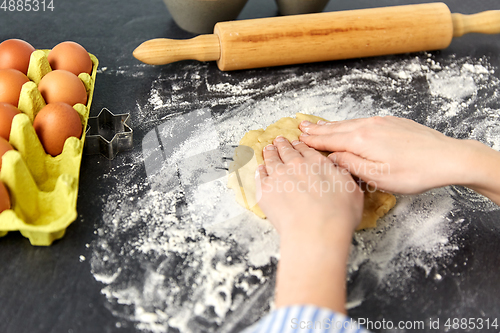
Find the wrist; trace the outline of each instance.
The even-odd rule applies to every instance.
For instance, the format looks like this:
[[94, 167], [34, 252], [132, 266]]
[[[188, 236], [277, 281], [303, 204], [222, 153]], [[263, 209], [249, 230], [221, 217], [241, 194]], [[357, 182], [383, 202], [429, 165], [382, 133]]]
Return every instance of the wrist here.
[[453, 175], [455, 180], [450, 184], [472, 187], [481, 187], [488, 183], [486, 177], [488, 160], [492, 156], [488, 156], [490, 148], [479, 142], [474, 140], [457, 140], [459, 145], [462, 147], [460, 154], [457, 154], [457, 160], [453, 161], [453, 164], [457, 166]]
[[345, 313], [346, 275], [346, 268], [352, 236], [337, 234], [333, 237], [310, 237], [282, 238], [280, 250], [280, 257], [277, 275], [275, 304], [279, 307], [301, 304], [311, 304], [322, 307], [326, 307], [338, 312]]
[[448, 142], [445, 146], [445, 154], [442, 155], [442, 162], [436, 165], [440, 172], [435, 172], [438, 183], [436, 187], [452, 185], [473, 186], [481, 182], [482, 182], [480, 172], [481, 164], [478, 160], [484, 157], [484, 150], [485, 146], [479, 142], [474, 140], [466, 140], [451, 138], [447, 137]]
[[328, 265], [341, 267], [345, 266], [349, 255], [350, 247], [352, 240], [352, 234], [350, 237], [308, 238], [309, 237], [281, 239], [280, 246], [280, 260], [284, 262], [290, 260], [294, 265], [303, 266]]
[[280, 247], [280, 257], [277, 274], [275, 302], [276, 306], [280, 307], [299, 304], [311, 304], [322, 307], [326, 307], [338, 312], [345, 313], [346, 285], [346, 268], [354, 226], [356, 225], [354, 217], [350, 218], [349, 214], [327, 218], [311, 217], [305, 219], [283, 221], [282, 227], [280, 231], [281, 242]]
[[351, 223], [338, 223], [336, 220], [317, 224], [315, 223], [291, 223], [280, 232], [280, 247], [282, 252], [290, 249], [296, 251], [302, 249], [317, 249], [318, 251], [325, 250], [329, 250], [337, 252], [343, 249], [348, 250], [351, 242], [354, 230]]
[[463, 182], [468, 182], [468, 178], [471, 166], [470, 167], [471, 157], [474, 149], [468, 140], [464, 140], [447, 137], [445, 139], [445, 144], [439, 147], [439, 159], [436, 161], [432, 161], [433, 165], [433, 168], [428, 176], [434, 178], [434, 183], [432, 187], [439, 187], [453, 185], [464, 185]]
[[466, 170], [463, 175], [462, 180], [454, 184], [468, 187], [488, 197], [498, 204], [500, 204], [500, 175], [498, 172], [498, 166], [500, 163], [500, 152], [497, 151], [477, 141], [472, 140], [464, 141], [468, 148], [468, 152], [467, 159], [463, 162], [466, 166]]

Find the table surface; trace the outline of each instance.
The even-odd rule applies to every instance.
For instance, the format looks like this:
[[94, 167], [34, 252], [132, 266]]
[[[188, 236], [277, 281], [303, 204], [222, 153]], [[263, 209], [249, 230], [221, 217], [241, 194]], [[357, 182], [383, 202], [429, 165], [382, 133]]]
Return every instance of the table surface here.
[[[177, 28], [161, 0], [54, 1], [55, 10], [35, 13], [0, 11], [0, 39], [21, 38], [40, 48], [49, 48], [64, 40], [72, 40], [82, 44], [101, 61], [90, 115], [96, 115], [104, 106], [116, 113], [131, 113], [130, 125], [134, 130], [134, 149], [110, 161], [101, 156], [84, 156], [81, 169], [77, 219], [67, 230], [66, 236], [49, 247], [33, 247], [17, 232], [0, 239], [0, 305], [0, 332], [133, 332], [150, 330], [176, 332], [176, 326], [187, 332], [215, 331], [236, 332], [268, 312], [277, 260], [268, 258], [257, 268], [238, 245], [237, 230], [211, 233], [208, 227], [191, 228], [193, 235], [183, 251], [175, 248], [171, 232], [186, 215], [176, 212], [180, 219], [162, 220], [155, 216], [161, 209], [139, 214], [136, 227], [113, 229], [112, 218], [129, 222], [135, 208], [147, 207], [148, 200], [173, 194], [166, 191], [153, 194], [141, 156], [146, 135], [174, 115], [180, 119], [196, 109], [211, 113], [217, 119], [236, 115], [248, 105], [262, 111], [274, 101], [288, 101], [283, 96], [294, 92], [299, 99], [317, 93], [319, 100], [329, 100], [313, 86], [322, 88], [343, 78], [357, 91], [349, 96], [353, 105], [363, 105], [367, 100], [381, 110], [396, 110], [386, 104], [397, 102], [400, 108], [413, 109], [403, 115], [445, 131], [448, 135], [465, 138], [477, 132], [473, 120], [478, 117], [497, 119], [500, 100], [497, 96], [500, 40], [497, 36], [470, 35], [454, 40], [448, 49], [436, 52], [221, 73], [214, 63], [204, 64], [188, 61], [159, 67], [142, 65], [132, 57], [132, 50], [145, 40], [158, 37], [187, 38], [194, 36]], [[385, 245], [371, 244], [376, 252], [368, 252], [364, 265], [351, 261], [348, 287], [350, 316], [374, 320], [426, 320], [425, 331], [434, 332], [427, 321], [441, 319], [440, 332], [447, 318], [500, 318], [500, 243], [499, 210], [459, 187], [433, 192], [436, 204], [417, 205], [428, 199], [397, 198], [409, 207], [416, 224], [430, 225], [417, 217], [420, 212], [428, 219], [435, 217], [428, 209], [441, 210], [438, 219], [459, 225], [447, 233], [440, 230], [423, 233], [421, 237], [445, 236], [442, 245], [454, 247], [428, 252], [419, 248], [400, 252], [390, 265], [397, 266], [398, 260], [406, 263], [386, 276], [374, 277], [373, 272], [380, 272], [381, 256]], [[458, 80], [457, 89], [467, 89], [471, 76], [476, 88], [471, 96], [451, 91], [448, 100], [464, 99], [453, 117], [445, 114], [450, 124], [429, 120], [438, 113], [433, 107], [443, 101], [429, 92], [428, 74], [420, 75], [424, 64], [438, 63], [444, 72], [460, 68], [452, 78]], [[213, 307], [193, 304], [211, 302], [210, 297], [196, 295], [207, 290], [190, 284], [198, 278], [206, 284], [219, 280], [229, 284], [229, 291]], [[250, 0], [238, 19], [277, 16], [277, 7], [272, 0]], [[415, 3], [420, 1], [399, 1], [335, 0], [328, 4], [326, 11]], [[496, 1], [458, 1], [445, 1], [453, 12], [470, 13], [499, 8]], [[163, 234], [143, 234], [161, 229], [147, 224], [164, 223], [170, 250], [160, 250]], [[409, 80], [396, 71], [416, 62], [420, 67]], [[390, 81], [365, 83], [371, 74], [379, 74], [387, 67]], [[378, 237], [375, 232], [355, 238], [353, 246], [367, 245]], [[218, 251], [225, 257], [221, 261], [208, 257], [211, 262], [204, 267], [202, 252]], [[127, 211], [120, 203], [121, 198], [142, 203]], [[147, 246], [148, 240], [156, 245], [155, 250], [138, 255], [134, 251]], [[395, 230], [389, 217], [378, 233]], [[398, 96], [397, 84], [402, 84], [410, 95]], [[204, 84], [192, 86], [192, 75], [204, 79]], [[216, 264], [222, 262], [234, 270], [223, 273]], [[141, 295], [152, 293], [152, 297], [123, 295], [133, 289]], [[500, 133], [492, 121], [488, 133]], [[239, 269], [239, 282], [228, 280]], [[249, 89], [253, 94], [232, 89], [228, 86]], [[490, 113], [478, 115], [478, 108], [488, 109]], [[177, 205], [189, 206], [185, 199], [178, 199]], [[488, 68], [487, 72], [478, 75], [478, 68]], [[153, 98], [164, 98], [160, 104], [154, 104]], [[426, 68], [439, 77], [440, 70]], [[397, 228], [399, 236], [412, 238]], [[359, 74], [361, 82], [349, 79]], [[359, 250], [352, 255], [364, 259]], [[168, 320], [172, 317], [184, 323], [180, 324]], [[490, 327], [480, 332], [499, 331]], [[230, 253], [234, 263], [226, 263]], [[144, 283], [156, 278], [161, 282]], [[266, 235], [276, 237], [268, 229]]]

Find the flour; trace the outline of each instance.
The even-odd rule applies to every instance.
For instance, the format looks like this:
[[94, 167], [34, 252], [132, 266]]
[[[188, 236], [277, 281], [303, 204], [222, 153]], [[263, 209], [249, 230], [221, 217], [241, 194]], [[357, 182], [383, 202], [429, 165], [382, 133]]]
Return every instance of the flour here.
[[110, 75], [123, 76], [138, 78], [145, 77], [145, 73], [144, 69], [145, 69], [150, 66], [144, 64], [136, 64], [138, 65], [130, 66], [121, 66], [116, 69], [112, 69], [105, 66], [97, 68], [97, 73], [102, 74]]
[[[90, 261], [94, 277], [103, 284], [102, 291], [109, 303], [109, 309], [116, 315], [119, 327], [130, 321], [140, 330], [155, 332], [229, 332], [255, 322], [272, 308], [272, 290], [279, 248], [279, 237], [268, 221], [259, 219], [236, 203], [233, 193], [226, 188], [226, 178], [222, 177], [194, 186], [196, 165], [190, 171], [179, 167], [187, 157], [196, 157], [225, 145], [236, 144], [247, 130], [265, 127], [279, 119], [300, 112], [313, 114], [332, 120], [339, 120], [380, 115], [393, 115], [411, 118], [456, 138], [475, 138], [496, 149], [500, 148], [499, 110], [494, 107], [500, 100], [497, 94], [485, 96], [484, 88], [500, 84], [486, 59], [448, 59], [438, 63], [430, 53], [400, 60], [380, 60], [375, 65], [352, 68], [331, 66], [307, 73], [300, 72], [301, 66], [278, 69], [271, 74], [262, 71], [249, 80], [236, 73], [221, 73], [213, 80], [206, 64], [188, 64], [175, 72], [184, 74], [161, 74], [153, 81], [147, 103], [138, 103], [133, 115], [136, 128], [147, 134], [143, 140], [142, 151], [130, 152], [124, 165], [101, 177], [117, 179], [117, 187], [107, 198]], [[498, 208], [483, 197], [460, 187], [449, 187], [414, 196], [398, 196], [398, 204], [380, 223], [376, 229], [360, 232], [355, 235], [348, 266], [348, 280], [354, 283], [357, 272], [371, 276], [388, 291], [405, 289], [405, 276], [417, 267], [425, 272], [426, 278], [441, 280], [447, 272], [437, 272], [438, 262], [452, 258], [460, 245], [453, 235], [467, 229], [467, 222], [451, 212], [469, 207], [490, 211]], [[363, 306], [367, 291], [356, 283], [348, 298], [348, 308]], [[104, 73], [122, 74], [119, 70], [106, 69]], [[416, 112], [420, 107], [430, 111], [423, 114]]]
[[[351, 278], [364, 264], [367, 271], [372, 273], [377, 282], [387, 285], [392, 294], [397, 290], [404, 289], [399, 280], [409, 279], [411, 272], [407, 267], [416, 266], [424, 270], [426, 278], [438, 267], [436, 259], [449, 259], [458, 248], [458, 245], [450, 240], [453, 233], [465, 227], [462, 219], [453, 220], [450, 216], [450, 212], [454, 207], [454, 202], [446, 189], [437, 189], [417, 196], [398, 196], [398, 203], [380, 223], [377, 228], [356, 233], [354, 239], [358, 246], [352, 246], [348, 268], [348, 277]], [[362, 304], [366, 292], [361, 285], [356, 285], [353, 292], [349, 294], [347, 308], [353, 308]], [[401, 261], [401, 257], [406, 258]]]

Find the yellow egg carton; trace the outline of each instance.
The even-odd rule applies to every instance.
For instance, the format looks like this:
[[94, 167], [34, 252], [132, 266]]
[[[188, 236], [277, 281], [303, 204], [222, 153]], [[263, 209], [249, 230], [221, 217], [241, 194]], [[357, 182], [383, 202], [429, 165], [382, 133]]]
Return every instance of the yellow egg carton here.
[[10, 231], [19, 231], [25, 237], [29, 238], [31, 245], [44, 246], [51, 245], [53, 241], [63, 237], [67, 227], [78, 217], [76, 208], [78, 192], [79, 174], [87, 124], [95, 84], [98, 61], [94, 55], [89, 54], [93, 64], [92, 74], [82, 73], [78, 76], [85, 85], [88, 97], [87, 105], [77, 104], [73, 108], [79, 113], [83, 128], [81, 138], [70, 137], [65, 142], [63, 150], [60, 155], [53, 157], [45, 152], [32, 124], [36, 115], [46, 104], [37, 87], [42, 77], [52, 70], [47, 59], [50, 50], [37, 50], [31, 54], [28, 76], [31, 81], [24, 84], [21, 91], [18, 107], [23, 113], [14, 116], [9, 141], [15, 150], [6, 152], [2, 158], [2, 165], [0, 173], [0, 178], [9, 190], [11, 201], [11, 209], [3, 211], [0, 215], [0, 237], [4, 236]]

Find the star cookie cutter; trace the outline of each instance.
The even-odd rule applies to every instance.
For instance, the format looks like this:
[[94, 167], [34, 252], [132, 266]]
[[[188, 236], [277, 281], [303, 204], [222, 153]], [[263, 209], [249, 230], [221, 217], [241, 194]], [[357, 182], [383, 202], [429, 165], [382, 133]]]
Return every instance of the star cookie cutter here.
[[131, 149], [133, 145], [133, 130], [127, 124], [130, 115], [129, 113], [119, 114], [114, 114], [106, 108], [104, 107], [96, 117], [89, 117], [84, 148], [86, 155], [101, 154], [111, 160], [115, 158], [116, 154], [120, 151], [125, 151]]

